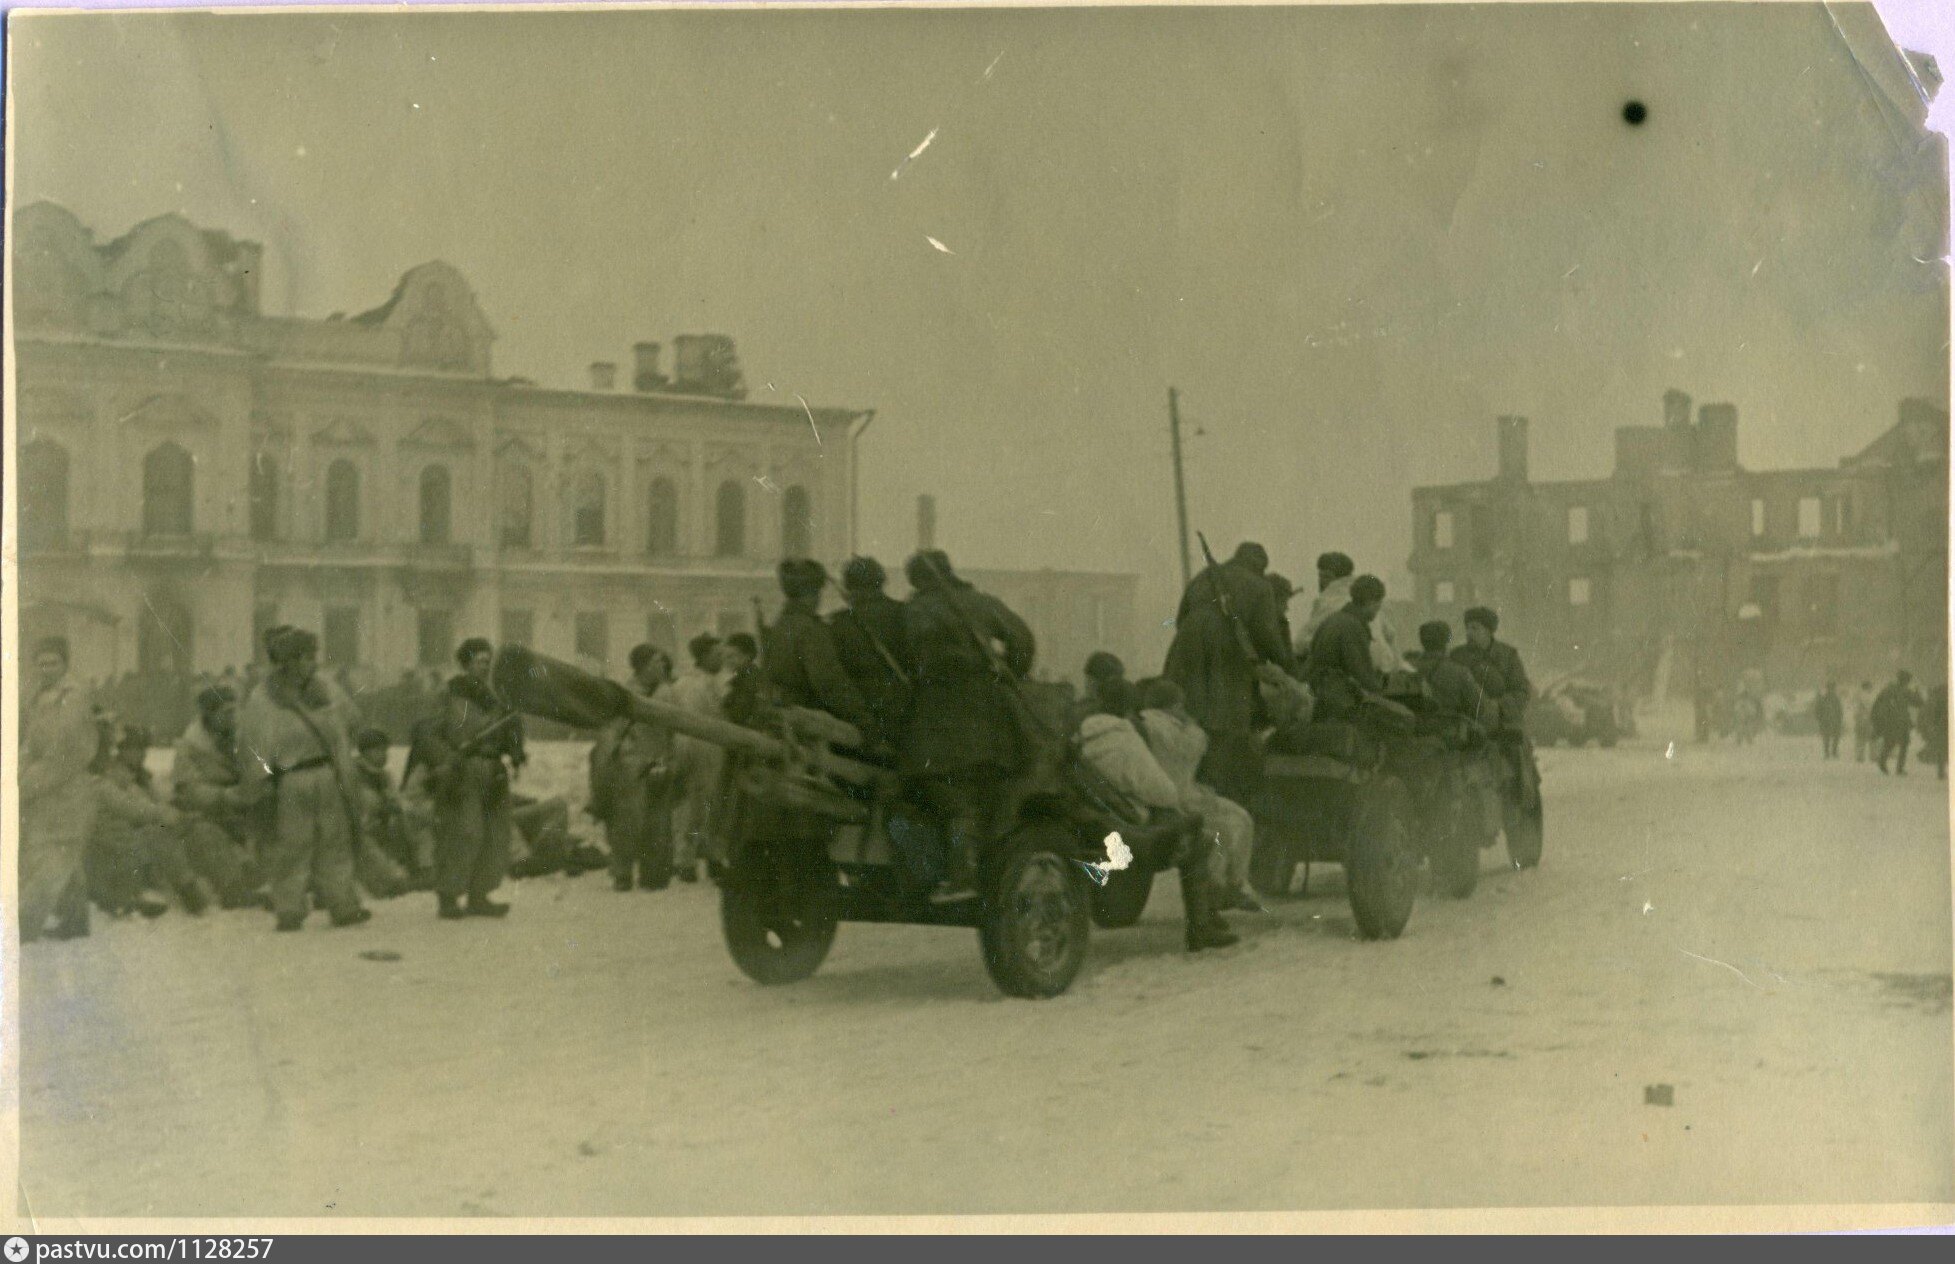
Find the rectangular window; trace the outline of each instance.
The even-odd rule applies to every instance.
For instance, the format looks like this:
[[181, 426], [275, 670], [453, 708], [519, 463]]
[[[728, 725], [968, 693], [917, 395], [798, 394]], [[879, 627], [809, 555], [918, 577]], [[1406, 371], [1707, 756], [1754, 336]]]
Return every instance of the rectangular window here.
[[574, 643], [577, 656], [599, 665], [605, 665], [609, 663], [608, 618], [606, 612], [579, 612], [575, 617]]
[[1821, 533], [1821, 500], [1817, 497], [1801, 497], [1798, 503], [1798, 537], [1803, 540], [1817, 539]]
[[1766, 514], [1766, 502], [1761, 498], [1754, 498], [1751, 502], [1751, 534], [1754, 539], [1761, 538], [1766, 534], [1767, 519]]
[[1432, 519], [1432, 546], [1437, 549], [1451, 549], [1454, 544], [1454, 517], [1451, 512], [1442, 510], [1435, 513]]
[[1571, 506], [1567, 512], [1568, 543], [1572, 545], [1581, 545], [1589, 540], [1589, 510], [1584, 506]]
[[504, 608], [500, 618], [500, 641], [502, 645], [534, 648], [534, 615], [530, 609]]
[[1442, 606], [1452, 604], [1455, 600], [1455, 584], [1449, 580], [1439, 580], [1434, 583], [1432, 591], [1432, 598], [1433, 604]]
[[424, 668], [445, 668], [450, 666], [454, 644], [452, 612], [446, 609], [422, 608], [416, 610], [417, 652], [417, 663]]
[[1817, 635], [1829, 635], [1837, 631], [1839, 610], [1840, 582], [1838, 574], [1811, 576], [1807, 584], [1808, 623], [1810, 633]]
[[1591, 581], [1585, 577], [1575, 577], [1568, 580], [1568, 601], [1571, 606], [1580, 607], [1589, 605], [1591, 600]]
[[356, 606], [333, 606], [325, 608], [323, 616], [323, 654], [326, 663], [335, 666], [354, 666], [359, 664], [360, 622], [360, 609]]

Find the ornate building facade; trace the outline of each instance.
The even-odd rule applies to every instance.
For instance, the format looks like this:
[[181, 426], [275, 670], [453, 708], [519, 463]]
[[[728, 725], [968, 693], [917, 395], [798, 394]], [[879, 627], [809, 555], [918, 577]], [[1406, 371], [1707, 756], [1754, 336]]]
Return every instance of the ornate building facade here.
[[613, 365], [592, 365], [589, 390], [548, 389], [491, 373], [493, 332], [465, 278], [443, 262], [412, 268], [384, 304], [352, 318], [304, 319], [263, 315], [258, 306], [259, 247], [165, 215], [104, 246], [69, 212], [45, 203], [24, 208], [15, 216], [17, 425], [22, 636], [67, 635], [82, 677], [213, 672], [252, 660], [263, 629], [283, 621], [319, 630], [328, 662], [377, 668], [446, 667], [458, 639], [477, 634], [614, 670], [641, 639], [676, 647], [696, 631], [753, 629], [756, 598], [774, 603], [773, 565], [786, 554], [841, 560], [853, 544], [857, 440], [871, 412], [746, 401], [729, 339], [680, 338], [672, 381], [659, 372], [657, 345], [639, 343], [633, 375], [619, 390]]
[[[165, 215], [104, 246], [67, 210], [41, 202], [15, 215], [16, 416], [22, 639], [66, 635], [82, 679], [212, 674], [253, 661], [266, 628], [286, 622], [318, 631], [325, 661], [378, 684], [413, 666], [447, 670], [461, 638], [482, 635], [618, 674], [631, 647], [646, 639], [675, 651], [697, 631], [748, 631], [780, 602], [773, 569], [783, 555], [815, 556], [834, 568], [854, 550], [858, 442], [872, 412], [747, 400], [732, 340], [711, 334], [676, 338], [669, 378], [656, 343], [636, 343], [628, 376], [606, 361], [590, 365], [587, 389], [552, 389], [492, 374], [493, 331], [464, 276], [440, 261], [410, 269], [384, 303], [352, 318], [269, 317], [258, 307], [259, 246]], [[972, 577], [1022, 611], [1040, 635], [1042, 672], [1073, 676], [1092, 649], [1131, 653], [1136, 581], [1132, 575], [971, 570]], [[897, 592], [901, 559], [887, 558]]]

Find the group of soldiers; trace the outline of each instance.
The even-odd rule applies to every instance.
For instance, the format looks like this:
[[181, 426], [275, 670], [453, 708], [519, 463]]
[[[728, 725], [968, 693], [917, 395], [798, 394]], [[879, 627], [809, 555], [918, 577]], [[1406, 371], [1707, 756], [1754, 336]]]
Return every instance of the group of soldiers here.
[[439, 712], [416, 728], [403, 786], [392, 783], [387, 735], [361, 726], [358, 707], [318, 669], [318, 641], [310, 631], [279, 626], [264, 637], [271, 668], [241, 700], [233, 686], [215, 682], [199, 692], [196, 717], [176, 741], [167, 790], [154, 784], [146, 765], [151, 735], [102, 713], [68, 677], [68, 646], [56, 637], [35, 646], [36, 685], [23, 710], [21, 737], [21, 932], [24, 940], [87, 935], [91, 903], [111, 913], [158, 915], [169, 907], [153, 895], [166, 892], [192, 915], [209, 907], [270, 909], [277, 931], [297, 931], [316, 908], [341, 928], [370, 920], [361, 891], [379, 899], [432, 888], [441, 918], [502, 917], [509, 908], [491, 897], [511, 868], [512, 841], [533, 865], [544, 859], [573, 873], [591, 862], [572, 845], [566, 804], [514, 795], [509, 778], [525, 761], [520, 718], [498, 700], [488, 682], [494, 651], [485, 640], [465, 642]]
[[[1245, 807], [1256, 793], [1268, 736], [1285, 725], [1340, 720], [1386, 688], [1388, 674], [1416, 669], [1436, 703], [1463, 721], [1517, 744], [1531, 687], [1517, 650], [1497, 639], [1498, 615], [1485, 607], [1466, 612], [1467, 643], [1453, 649], [1449, 625], [1435, 621], [1420, 628], [1421, 651], [1402, 656], [1389, 630], [1376, 628], [1385, 586], [1337, 552], [1318, 558], [1318, 591], [1301, 634], [1293, 635], [1287, 611], [1297, 592], [1269, 567], [1265, 548], [1245, 542], [1227, 562], [1210, 565], [1190, 582], [1178, 607], [1175, 637], [1160, 675], [1132, 683], [1112, 654], [1095, 653], [1085, 666], [1085, 690], [1071, 734], [1086, 760], [1131, 801], [1155, 813], [1196, 819], [1202, 827], [1180, 861], [1190, 951], [1234, 943], [1221, 911], [1258, 908], [1245, 883], [1254, 826]], [[1003, 786], [1030, 761], [1033, 722], [1013, 700], [1012, 685], [1030, 675], [1035, 655], [1034, 635], [1017, 613], [960, 578], [940, 550], [913, 555], [904, 568], [913, 594], [901, 603], [885, 594], [885, 570], [871, 557], [847, 562], [839, 587], [846, 606], [824, 620], [818, 610], [829, 576], [819, 562], [791, 558], [778, 569], [784, 604], [764, 640], [760, 680], [773, 704], [825, 711], [855, 727], [865, 753], [890, 761], [940, 827], [941, 855], [902, 855], [903, 866], [938, 899], [961, 899], [973, 891], [981, 846], [1003, 823], [993, 819]]]
[[[433, 888], [440, 918], [504, 917], [509, 907], [492, 896], [508, 873], [521, 812], [532, 828], [565, 829], [562, 801], [523, 801], [510, 784], [527, 760], [521, 719], [492, 687], [493, 646], [477, 638], [462, 644], [438, 714], [415, 727], [402, 790], [390, 784], [385, 735], [360, 727], [356, 705], [318, 670], [318, 638], [304, 629], [277, 627], [264, 638], [271, 669], [242, 700], [221, 684], [203, 691], [198, 718], [178, 742], [168, 802], [149, 792], [140, 733], [105, 749], [84, 696], [66, 681], [67, 647], [51, 640], [36, 649], [40, 680], [22, 726], [22, 934], [35, 939], [56, 915], [70, 934], [86, 882], [82, 863], [99, 814], [147, 828], [148, 850], [132, 860], [131, 889], [159, 870], [192, 908], [211, 890], [224, 905], [270, 907], [279, 931], [297, 931], [316, 907], [337, 927], [368, 920], [360, 893]], [[1467, 643], [1454, 649], [1444, 622], [1422, 626], [1419, 651], [1404, 656], [1378, 620], [1385, 586], [1336, 552], [1318, 558], [1318, 590], [1300, 634], [1292, 634], [1287, 608], [1298, 594], [1255, 543], [1195, 576], [1180, 600], [1173, 643], [1159, 675], [1133, 684], [1112, 654], [1094, 655], [1070, 739], [1140, 805], [1199, 819], [1206, 844], [1189, 850], [1182, 863], [1191, 950], [1234, 942], [1219, 912], [1257, 907], [1245, 881], [1253, 828], [1248, 816], [1269, 735], [1288, 724], [1346, 718], [1410, 663], [1440, 707], [1493, 731], [1517, 733], [1531, 690], [1517, 651], [1498, 639], [1492, 610], [1466, 613]], [[907, 600], [889, 597], [885, 570], [873, 557], [850, 558], [836, 585], [821, 562], [795, 557], [779, 564], [782, 607], [761, 636], [695, 637], [683, 676], [653, 644], [632, 650], [629, 689], [744, 724], [763, 724], [776, 706], [821, 710], [852, 726], [860, 753], [891, 765], [938, 826], [937, 845], [901, 859], [932, 900], [968, 897], [1005, 787], [1031, 761], [1035, 735], [1013, 686], [1032, 672], [1036, 640], [1022, 617], [960, 577], [943, 551], [921, 550], [906, 562]], [[605, 823], [613, 883], [621, 892], [692, 880], [724, 859], [713, 819], [724, 773], [719, 747], [631, 717], [605, 728], [591, 749], [591, 814]], [[819, 607], [832, 584], [844, 604], [824, 619]]]
[[[1851, 720], [1856, 762], [1868, 762], [1870, 757], [1884, 776], [1893, 761], [1893, 775], [1906, 776], [1910, 745], [1918, 728], [1922, 741], [1920, 759], [1935, 766], [1938, 779], [1945, 779], [1948, 759], [1948, 692], [1946, 684], [1937, 684], [1924, 695], [1915, 687], [1911, 672], [1898, 669], [1894, 679], [1876, 693], [1870, 681], [1863, 681], [1851, 697]], [[1839, 759], [1841, 743], [1848, 721], [1848, 700], [1840, 694], [1836, 682], [1829, 680], [1815, 699], [1811, 710], [1822, 740], [1822, 759]]]
[[1401, 654], [1391, 630], [1378, 621], [1387, 590], [1375, 575], [1355, 575], [1352, 559], [1339, 552], [1317, 558], [1318, 592], [1301, 633], [1292, 639], [1286, 610], [1296, 591], [1285, 578], [1269, 573], [1267, 551], [1247, 542], [1227, 561], [1196, 576], [1183, 596], [1164, 674], [1182, 687], [1191, 713], [1211, 738], [1201, 777], [1225, 795], [1245, 801], [1257, 791], [1264, 741], [1271, 732], [1301, 722], [1335, 722], [1353, 716], [1366, 698], [1383, 694], [1392, 673], [1415, 669], [1436, 706], [1494, 735], [1518, 738], [1533, 690], [1517, 649], [1498, 639], [1499, 615], [1488, 607], [1474, 607], [1463, 614], [1466, 642], [1454, 647], [1449, 624], [1433, 620], [1419, 627], [1419, 650]]

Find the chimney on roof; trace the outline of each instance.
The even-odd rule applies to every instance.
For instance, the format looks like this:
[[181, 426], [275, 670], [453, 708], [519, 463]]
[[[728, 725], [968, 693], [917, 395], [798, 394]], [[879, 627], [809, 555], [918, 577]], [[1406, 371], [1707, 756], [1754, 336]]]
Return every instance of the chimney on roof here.
[[1508, 415], [1497, 418], [1498, 480], [1503, 483], [1525, 485], [1528, 480], [1528, 419], [1523, 416]]
[[650, 392], [660, 390], [668, 384], [667, 379], [659, 370], [661, 344], [654, 342], [639, 342], [634, 345], [634, 389], [639, 392]]
[[923, 494], [917, 497], [917, 514], [916, 545], [918, 552], [936, 548], [936, 504], [933, 495]]
[[599, 361], [590, 363], [589, 370], [591, 390], [599, 392], [608, 392], [615, 389], [617, 365], [613, 362]]
[[1666, 391], [1663, 396], [1664, 426], [1671, 431], [1688, 430], [1691, 424], [1692, 398], [1688, 393], [1673, 388]]
[[1737, 452], [1738, 411], [1733, 404], [1706, 404], [1699, 409], [1693, 453], [1695, 458], [1694, 467], [1699, 473], [1715, 473], [1735, 471], [1738, 467]]

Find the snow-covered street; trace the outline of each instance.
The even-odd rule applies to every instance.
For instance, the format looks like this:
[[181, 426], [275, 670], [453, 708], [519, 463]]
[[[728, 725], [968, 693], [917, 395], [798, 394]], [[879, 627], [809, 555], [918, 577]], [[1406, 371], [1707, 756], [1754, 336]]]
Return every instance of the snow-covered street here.
[[[1174, 881], [1164, 877], [1139, 928], [1096, 933], [1086, 970], [1067, 995], [1045, 1003], [1003, 1000], [989, 984], [971, 932], [847, 925], [819, 975], [791, 988], [763, 989], [739, 975], [722, 949], [711, 886], [616, 894], [601, 874], [510, 883], [507, 922], [438, 923], [427, 895], [378, 904], [369, 926], [276, 937], [263, 913], [97, 923], [89, 940], [29, 945], [23, 966], [23, 1182], [33, 1215], [592, 1215], [1197, 1210], [1709, 1203], [1929, 1202], [1955, 1199], [1950, 1006], [1950, 877], [1946, 790], [1929, 769], [1897, 782], [1849, 760], [1822, 765], [1816, 738], [1749, 747], [1544, 751], [1548, 843], [1538, 872], [1504, 872], [1498, 851], [1470, 902], [1423, 899], [1399, 942], [1356, 942], [1338, 871], [1317, 871], [1312, 896], [1236, 922], [1242, 946], [1185, 956]], [[552, 751], [559, 780], [574, 783], [579, 751]]]

